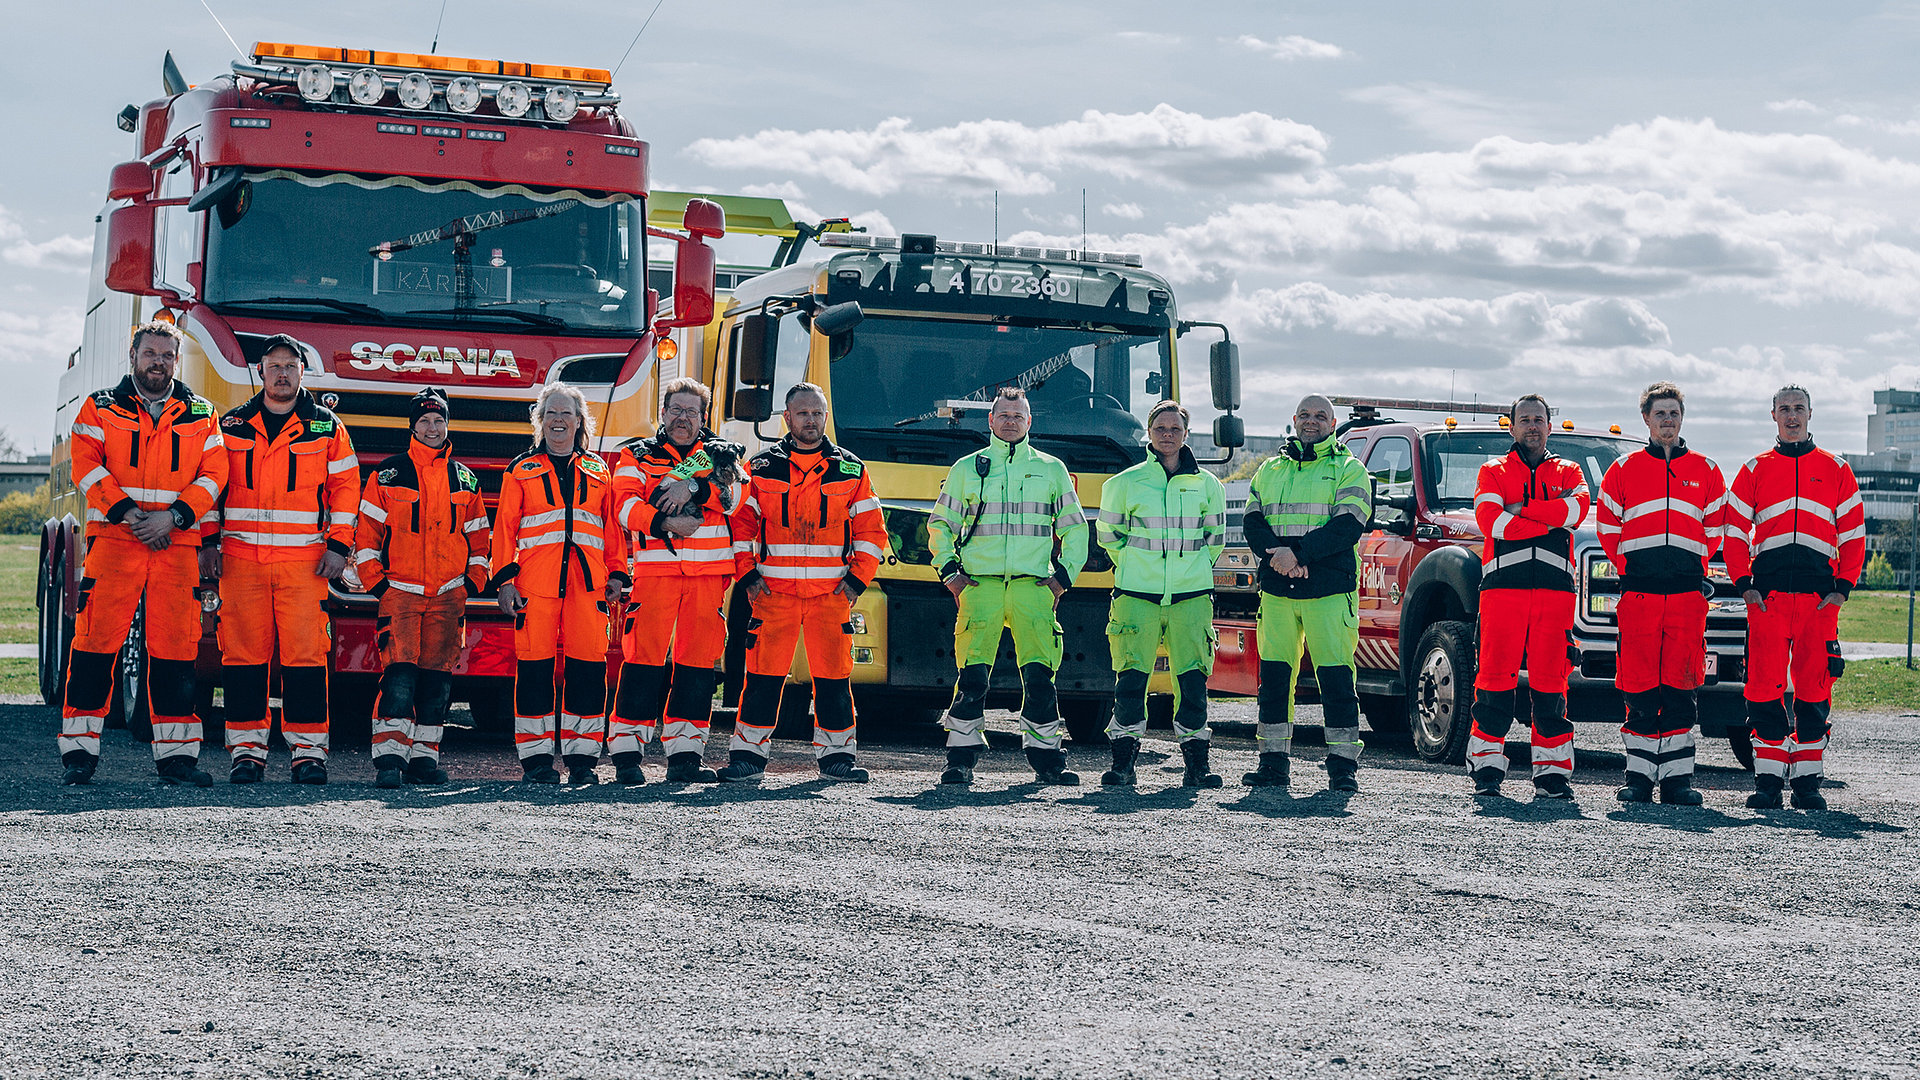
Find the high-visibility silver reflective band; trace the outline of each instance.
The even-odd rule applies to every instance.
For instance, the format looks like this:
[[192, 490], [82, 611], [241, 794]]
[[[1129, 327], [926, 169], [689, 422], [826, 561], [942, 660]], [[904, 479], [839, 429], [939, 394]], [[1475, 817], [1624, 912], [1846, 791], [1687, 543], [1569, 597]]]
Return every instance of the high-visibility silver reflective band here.
[[1520, 520], [1517, 516], [1504, 510], [1495, 519], [1491, 528], [1492, 537], [1498, 540], [1507, 539], [1507, 533], [1512, 524]]
[[469, 520], [463, 526], [463, 532], [469, 533], [479, 531], [488, 528], [489, 523], [485, 515], [481, 515]]
[[1154, 551], [1204, 551], [1209, 545], [1209, 541], [1203, 537], [1149, 537], [1138, 534], [1129, 534], [1125, 539], [1125, 547]]
[[881, 503], [876, 498], [867, 498], [852, 504], [849, 508], [850, 515], [857, 515], [871, 511], [877, 511], [881, 509]]
[[1841, 502], [1834, 510], [1835, 518], [1847, 515], [1850, 511], [1863, 508], [1863, 502], [1861, 496], [1856, 493]]
[[[1847, 509], [1847, 504], [1831, 509], [1815, 500], [1807, 498], [1792, 497], [1761, 508], [1751, 516], [1754, 525], [1758, 526], [1779, 516], [1795, 511], [1807, 512], [1830, 522], [1836, 521], [1839, 515]], [[1860, 503], [1856, 495], [1850, 501], [1855, 504]]]
[[224, 447], [224, 442], [217, 426], [209, 434], [203, 445], [203, 451], [210, 451], [215, 449]]
[[[423, 596], [427, 595], [426, 590], [420, 585], [388, 578], [392, 590]], [[465, 576], [461, 575], [454, 578], [435, 589], [434, 595], [443, 595], [454, 590], [467, 580]]]
[[328, 512], [328, 524], [333, 526], [344, 525], [354, 525], [357, 517], [353, 511], [346, 512]]
[[1800, 533], [1784, 533], [1771, 536], [1755, 545], [1753, 549], [1755, 555], [1779, 548], [1793, 546], [1802, 546], [1823, 554], [1831, 558], [1837, 556], [1837, 547], [1808, 534]]
[[104, 430], [99, 426], [76, 423], [72, 426], [72, 433], [76, 436], [89, 437], [96, 440], [104, 441]]
[[1031, 525], [994, 522], [982, 522], [973, 532], [973, 537], [1000, 536], [1030, 536], [1045, 537], [1054, 535], [1053, 525]]
[[[123, 487], [123, 491], [126, 496], [140, 502], [149, 502], [168, 505], [179, 498], [179, 491], [175, 489], [156, 489], [133, 487]], [[313, 515], [309, 513], [308, 518], [312, 519]]]
[[943, 490], [936, 499], [936, 506], [952, 510], [959, 510], [962, 504], [950, 494]]
[[754, 544], [750, 541], [741, 541], [735, 540], [731, 546], [733, 554], [751, 554], [754, 550]]
[[772, 558], [798, 558], [802, 557], [823, 558], [839, 558], [845, 550], [839, 545], [770, 543], [767, 546], [767, 557]]
[[489, 558], [485, 555], [472, 555], [468, 560], [468, 566], [485, 566], [489, 564]]
[[388, 515], [385, 510], [369, 501], [363, 500], [360, 505], [360, 513], [379, 523], [385, 523]]
[[1465, 756], [1467, 769], [1471, 772], [1490, 767], [1504, 774], [1509, 769], [1509, 760], [1505, 752], [1504, 740], [1486, 737], [1475, 725], [1470, 730]]
[[771, 563], [762, 563], [759, 567], [762, 577], [793, 580], [829, 580], [846, 576], [846, 566], [799, 566]]
[[337, 474], [358, 468], [358, 460], [356, 455], [350, 454], [342, 458], [330, 462], [328, 468], [329, 474]]
[[[316, 510], [286, 510], [238, 507], [226, 507], [223, 512], [225, 521], [229, 523], [239, 522], [248, 523], [269, 523], [313, 526], [318, 524]], [[352, 524], [353, 514], [339, 515], [347, 519], [340, 524]]]
[[194, 481], [192, 486], [197, 487], [208, 492], [210, 496], [217, 499], [220, 494], [220, 485], [209, 477], [200, 477]]
[[1102, 510], [1100, 516], [1100, 521], [1110, 524], [1128, 524], [1135, 527], [1154, 528], [1199, 528], [1224, 525], [1225, 514], [1211, 514], [1198, 517], [1110, 516], [1108, 511]]
[[643, 474], [635, 467], [631, 466], [621, 466], [614, 471], [614, 477], [637, 479], [644, 480]]
[[573, 512], [576, 521], [598, 527], [604, 527], [604, 519], [596, 514], [576, 507]]
[[852, 546], [855, 552], [866, 554], [878, 559], [884, 555], [880, 546], [864, 540], [854, 540]]
[[1069, 528], [1079, 525], [1084, 524], [1087, 520], [1082, 510], [1076, 506], [1070, 508], [1063, 513], [1057, 514], [1055, 523], [1057, 528]]
[[1537, 547], [1530, 547], [1498, 556], [1485, 568], [1489, 572], [1531, 561], [1538, 561], [1571, 574], [1573, 570], [1572, 564], [1568, 559]]
[[[1621, 519], [1623, 523], [1631, 521], [1643, 516], [1664, 512], [1670, 512], [1684, 515], [1695, 520], [1702, 520], [1714, 507], [1703, 507], [1688, 502], [1663, 498], [1644, 502], [1622, 510], [1616, 505], [1609, 506]], [[1606, 499], [1603, 492], [1603, 502], [1612, 503]]]
[[1017, 515], [1021, 514], [1042, 515], [1052, 515], [1056, 510], [1056, 504], [1039, 502], [1019, 502], [985, 501], [973, 505], [973, 508], [989, 515]]
[[539, 527], [564, 521], [566, 517], [566, 510], [554, 510], [546, 512], [524, 515], [519, 522], [519, 528], [523, 530]]
[[1357, 486], [1349, 486], [1337, 490], [1335, 494], [1336, 503], [1351, 500], [1366, 502], [1370, 500], [1371, 494], [1370, 488]]
[[1645, 549], [1669, 546], [1685, 550], [1704, 557], [1708, 555], [1708, 545], [1687, 537], [1671, 534], [1660, 534], [1622, 541], [1618, 549], [1623, 553]]
[[[568, 538], [568, 534], [561, 532], [552, 532], [533, 537], [520, 537], [517, 544], [517, 550], [525, 550], [529, 548], [564, 543]], [[600, 537], [590, 534], [573, 534], [571, 538], [576, 545], [600, 549], [604, 547]]]
[[1841, 533], [1836, 537], [1839, 543], [1844, 544], [1853, 540], [1863, 539], [1865, 535], [1865, 531], [1864, 526], [1859, 526]]
[[380, 554], [376, 549], [367, 548], [359, 549], [354, 552], [354, 560], [356, 564], [362, 563], [378, 559]]
[[[230, 515], [224, 531], [230, 538], [258, 546], [275, 547], [295, 547], [321, 544], [324, 538], [317, 532], [302, 534], [287, 534], [259, 531], [240, 526], [234, 526]], [[230, 510], [226, 512], [231, 515], [234, 511]]]
[[216, 507], [210, 509], [197, 520], [196, 525], [204, 525], [218, 522], [220, 519], [220, 510]]
[[1354, 517], [1364, 524], [1371, 518], [1370, 508], [1343, 501], [1335, 512], [1334, 517], [1343, 515]]
[[83, 493], [88, 492], [94, 484], [110, 475], [109, 470], [104, 466], [99, 466], [82, 477], [78, 482], [78, 486]]
[[731, 562], [734, 554], [726, 548], [682, 548], [677, 552], [661, 547], [650, 546], [630, 553], [632, 563]]

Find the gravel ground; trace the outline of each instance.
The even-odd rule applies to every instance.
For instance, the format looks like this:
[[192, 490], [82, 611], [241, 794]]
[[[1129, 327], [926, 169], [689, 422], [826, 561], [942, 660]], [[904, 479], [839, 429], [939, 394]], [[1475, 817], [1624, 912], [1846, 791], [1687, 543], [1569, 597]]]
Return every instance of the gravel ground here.
[[[1303, 746], [1292, 795], [1238, 787], [1255, 754], [1245, 737], [1221, 737], [1215, 755], [1226, 789], [1183, 791], [1174, 744], [1150, 739], [1139, 793], [1032, 787], [1017, 749], [995, 749], [970, 792], [939, 788], [935, 732], [872, 733], [862, 759], [876, 775], [868, 786], [823, 786], [801, 744], [779, 743], [774, 773], [759, 789], [670, 788], [655, 781], [640, 789], [526, 790], [504, 742], [454, 744], [448, 762], [459, 782], [435, 791], [378, 792], [363, 752], [337, 755], [332, 786], [293, 789], [277, 754], [266, 786], [198, 791], [158, 787], [143, 747], [112, 731], [96, 786], [58, 787], [52, 709], [0, 707], [0, 865], [8, 873], [0, 1076], [1270, 1077], [1275, 1076], [1920, 1076], [1914, 983], [1920, 974], [1920, 714], [1850, 713], [1837, 717], [1829, 813], [1750, 812], [1741, 803], [1749, 783], [1719, 742], [1703, 754], [1701, 809], [1617, 805], [1618, 752], [1582, 754], [1577, 804], [1474, 803], [1463, 776], [1378, 745], [1368, 749], [1358, 797], [1329, 797], [1316, 746]], [[1094, 783], [1106, 753], [1087, 747], [1072, 762]], [[1618, 736], [1589, 724], [1577, 738], [1612, 752]]]

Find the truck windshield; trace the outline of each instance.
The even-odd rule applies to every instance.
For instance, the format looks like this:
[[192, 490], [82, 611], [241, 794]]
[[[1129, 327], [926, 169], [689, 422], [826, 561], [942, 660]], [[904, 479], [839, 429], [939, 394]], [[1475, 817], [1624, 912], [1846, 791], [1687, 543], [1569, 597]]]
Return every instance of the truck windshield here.
[[[228, 313], [270, 307], [276, 317], [334, 321], [376, 320], [401, 325], [521, 325], [557, 332], [633, 335], [645, 328], [644, 204], [625, 196], [598, 198], [577, 191], [541, 192], [521, 186], [486, 187], [466, 182], [429, 183], [412, 179], [317, 176], [278, 170], [253, 174], [217, 213], [210, 214], [205, 289], [209, 304]], [[455, 236], [464, 233], [469, 241], [466, 281], [462, 284]], [[369, 251], [380, 243], [412, 242], [383, 261]]]
[[970, 321], [872, 315], [851, 332], [848, 351], [832, 365], [832, 402], [837, 439], [855, 453], [869, 459], [941, 464], [988, 443], [987, 412], [999, 387], [1025, 386], [1034, 411], [1033, 443], [1077, 471], [1114, 471], [1144, 460], [1144, 419], [1151, 406], [1169, 395], [1172, 344], [1166, 331], [1146, 332], [1000, 321]]
[[[1436, 509], [1444, 511], [1472, 510], [1479, 467], [1490, 459], [1505, 456], [1513, 447], [1513, 438], [1505, 431], [1434, 432], [1424, 438], [1428, 495]], [[1641, 444], [1631, 439], [1555, 433], [1548, 438], [1549, 452], [1578, 463], [1584, 471], [1590, 492], [1597, 492], [1604, 473], [1614, 461], [1635, 451]]]

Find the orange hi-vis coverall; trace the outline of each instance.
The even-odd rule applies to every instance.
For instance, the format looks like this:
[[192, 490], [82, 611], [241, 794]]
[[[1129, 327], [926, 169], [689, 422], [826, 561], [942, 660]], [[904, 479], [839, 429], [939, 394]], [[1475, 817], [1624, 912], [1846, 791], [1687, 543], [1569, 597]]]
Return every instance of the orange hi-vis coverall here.
[[[608, 749], [616, 765], [636, 764], [664, 714], [661, 746], [666, 755], [703, 754], [710, 726], [711, 700], [727, 635], [722, 605], [735, 569], [727, 514], [739, 500], [745, 450], [703, 429], [694, 443], [682, 449], [662, 436], [631, 440], [620, 449], [614, 472], [614, 500], [621, 527], [627, 532], [633, 584], [624, 616], [623, 664], [608, 736]], [[691, 484], [688, 504], [671, 516], [654, 504], [661, 485], [678, 481]], [[691, 536], [679, 536], [664, 528], [670, 517], [698, 515], [701, 524]]]
[[[603, 594], [609, 578], [628, 579], [624, 537], [615, 519], [611, 470], [597, 454], [581, 450], [558, 462], [538, 448], [518, 456], [504, 472], [493, 532], [492, 579], [496, 587], [512, 581], [527, 602], [516, 618], [515, 738], [519, 757], [527, 772], [552, 766], [556, 753], [565, 757], [570, 766], [588, 767], [599, 757], [604, 736], [610, 615]], [[554, 727], [556, 656], [565, 655], [557, 742]]]
[[451, 440], [436, 449], [412, 439], [406, 452], [382, 460], [369, 475], [360, 506], [355, 555], [358, 578], [379, 601], [375, 636], [384, 669], [375, 711], [371, 754], [377, 763], [386, 758], [437, 764], [452, 684], [451, 672], [465, 646], [465, 609], [468, 598], [479, 594], [488, 582], [490, 530], [478, 477], [451, 456]]
[[203, 525], [203, 540], [218, 543], [221, 553], [219, 637], [226, 699], [226, 741], [231, 757], [265, 763], [268, 745], [268, 666], [278, 652], [283, 698], [282, 731], [296, 764], [308, 760], [325, 763], [329, 752], [327, 669], [331, 648], [331, 625], [324, 608], [329, 582], [316, 573], [324, 553], [351, 554], [360, 484], [358, 461], [343, 423], [303, 389], [275, 431], [262, 393], [227, 414], [220, 424], [229, 462], [229, 481], [215, 520]]
[[789, 437], [753, 458], [747, 496], [731, 519], [736, 572], [746, 581], [763, 580], [767, 590], [754, 604], [749, 626], [745, 684], [730, 750], [765, 757], [778, 716], [780, 697], [803, 635], [814, 698], [814, 753], [819, 760], [842, 754], [850, 759], [857, 749], [851, 691], [851, 600], [839, 587], [857, 597], [873, 579], [888, 540], [880, 503], [861, 459], [827, 441], [809, 451], [796, 447]]
[[[1753, 737], [1756, 784], [1766, 777], [1777, 792], [1783, 779], [1799, 789], [1818, 789], [1830, 727], [1831, 689], [1843, 666], [1837, 639], [1839, 606], [1824, 604], [1824, 596], [1837, 593], [1845, 599], [1863, 571], [1865, 555], [1865, 514], [1856, 479], [1848, 463], [1808, 440], [1779, 444], [1745, 463], [1732, 482], [1727, 500], [1725, 562], [1737, 589], [1761, 592], [1764, 607], [1749, 609], [1745, 696]], [[1791, 725], [1785, 703], [1790, 674], [1793, 703]]]
[[[144, 633], [149, 662], [147, 683], [153, 728], [152, 751], [156, 761], [198, 759], [203, 723], [194, 713], [194, 662], [201, 635], [201, 603], [192, 595], [198, 581], [196, 524], [209, 513], [228, 477], [214, 406], [175, 381], [155, 416], [145, 405], [130, 375], [112, 389], [99, 391], [83, 401], [71, 430], [71, 472], [87, 501], [86, 546], [58, 746], [66, 766], [88, 765], [100, 755], [100, 738], [111, 693], [114, 663], [129, 635], [136, 609], [146, 600]], [[167, 547], [156, 551], [134, 537], [124, 520], [132, 510], [173, 514], [175, 527]]]
[[1507, 455], [1481, 465], [1476, 483], [1475, 518], [1485, 538], [1478, 614], [1479, 654], [1466, 763], [1469, 771], [1506, 770], [1505, 738], [1515, 718], [1518, 676], [1524, 665], [1532, 697], [1532, 773], [1536, 784], [1551, 777], [1570, 778], [1573, 759], [1573, 725], [1565, 717], [1575, 596], [1572, 531], [1584, 520], [1590, 505], [1589, 488], [1580, 465], [1549, 452], [1538, 465], [1527, 465], [1517, 444]]

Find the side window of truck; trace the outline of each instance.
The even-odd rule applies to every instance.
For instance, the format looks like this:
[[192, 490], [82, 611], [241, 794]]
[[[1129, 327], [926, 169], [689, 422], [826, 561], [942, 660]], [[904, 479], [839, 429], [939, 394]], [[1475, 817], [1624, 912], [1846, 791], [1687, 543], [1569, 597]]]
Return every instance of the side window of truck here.
[[1403, 531], [1412, 518], [1404, 503], [1399, 507], [1391, 506], [1391, 499], [1413, 497], [1413, 472], [1411, 443], [1406, 437], [1384, 437], [1375, 442], [1367, 459], [1367, 468], [1374, 480], [1376, 506], [1374, 516], [1376, 526], [1389, 531]]

